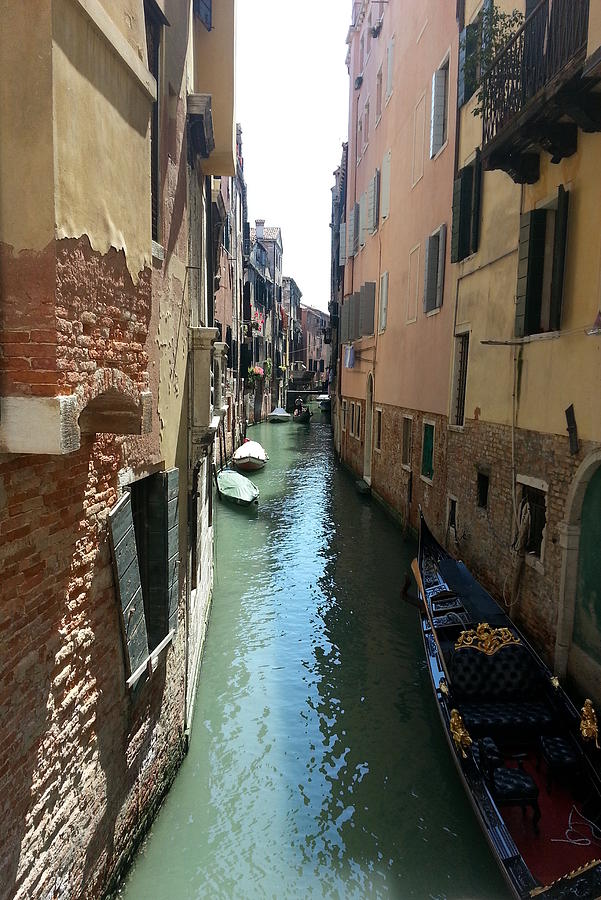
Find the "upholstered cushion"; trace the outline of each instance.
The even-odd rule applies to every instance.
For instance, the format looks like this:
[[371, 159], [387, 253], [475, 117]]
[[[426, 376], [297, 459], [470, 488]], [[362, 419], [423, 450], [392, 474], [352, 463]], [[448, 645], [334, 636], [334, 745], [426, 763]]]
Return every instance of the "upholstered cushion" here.
[[453, 692], [457, 698], [470, 698], [483, 697], [500, 700], [531, 696], [535, 692], [539, 679], [539, 674], [527, 649], [522, 645], [508, 645], [489, 655], [470, 647], [462, 648], [454, 652], [451, 662], [450, 674]]
[[502, 767], [495, 769], [492, 775], [492, 788], [494, 796], [500, 801], [519, 800], [532, 800], [538, 797], [538, 788], [531, 776], [519, 769]]
[[472, 736], [509, 731], [513, 729], [519, 729], [537, 733], [548, 729], [552, 722], [552, 713], [544, 703], [536, 702], [526, 702], [522, 703], [506, 701], [492, 702], [478, 702], [466, 701], [460, 704], [460, 710], [465, 726]]
[[569, 739], [559, 736], [542, 736], [540, 739], [540, 744], [543, 757], [549, 766], [554, 769], [562, 769], [574, 767], [578, 764], [579, 758], [574, 746]]

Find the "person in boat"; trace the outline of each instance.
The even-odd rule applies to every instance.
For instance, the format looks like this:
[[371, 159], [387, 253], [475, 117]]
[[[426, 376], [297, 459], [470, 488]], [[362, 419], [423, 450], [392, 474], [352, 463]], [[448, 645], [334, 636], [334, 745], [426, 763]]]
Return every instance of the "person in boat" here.
[[303, 405], [301, 397], [297, 397], [295, 401], [294, 416], [299, 416], [303, 411]]

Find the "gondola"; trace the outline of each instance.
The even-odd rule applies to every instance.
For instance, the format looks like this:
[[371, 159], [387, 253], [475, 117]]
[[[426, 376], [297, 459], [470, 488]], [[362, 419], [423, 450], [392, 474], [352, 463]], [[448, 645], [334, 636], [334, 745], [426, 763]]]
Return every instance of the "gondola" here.
[[601, 783], [598, 770], [600, 759], [596, 715], [590, 700], [586, 700], [580, 714], [560, 685], [506, 613], [472, 576], [464, 564], [451, 557], [430, 533], [420, 509], [419, 557], [411, 564], [418, 588], [421, 627], [427, 663], [442, 725], [457, 769], [487, 840], [514, 897], [553, 900], [601, 898]]
[[293, 416], [293, 421], [298, 424], [305, 424], [310, 423], [311, 418], [313, 414], [309, 408], [310, 407], [303, 407], [302, 411], [295, 410]]

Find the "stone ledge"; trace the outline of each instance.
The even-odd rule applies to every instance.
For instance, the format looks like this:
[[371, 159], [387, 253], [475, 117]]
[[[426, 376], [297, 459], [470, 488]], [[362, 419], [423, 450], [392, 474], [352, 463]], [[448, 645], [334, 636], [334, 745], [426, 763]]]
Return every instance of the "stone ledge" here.
[[12, 396], [0, 398], [0, 452], [61, 455], [76, 451], [80, 445], [80, 433], [78, 425], [79, 410], [76, 396], [60, 396], [52, 398], [22, 397]]

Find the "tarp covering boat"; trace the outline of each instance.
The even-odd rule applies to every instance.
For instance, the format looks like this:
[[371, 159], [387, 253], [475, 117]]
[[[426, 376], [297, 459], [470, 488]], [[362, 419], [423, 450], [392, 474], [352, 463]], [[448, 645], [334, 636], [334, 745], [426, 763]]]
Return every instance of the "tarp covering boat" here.
[[269, 458], [265, 450], [259, 442], [247, 440], [233, 453], [233, 463], [235, 467], [242, 471], [255, 471], [263, 468]]
[[253, 504], [258, 504], [259, 490], [249, 479], [239, 473], [232, 470], [226, 469], [219, 473], [217, 477], [218, 488], [221, 496], [237, 504], [247, 506]]
[[291, 415], [285, 410], [281, 407], [276, 407], [268, 416], [268, 420], [271, 422], [282, 422], [291, 420]]

